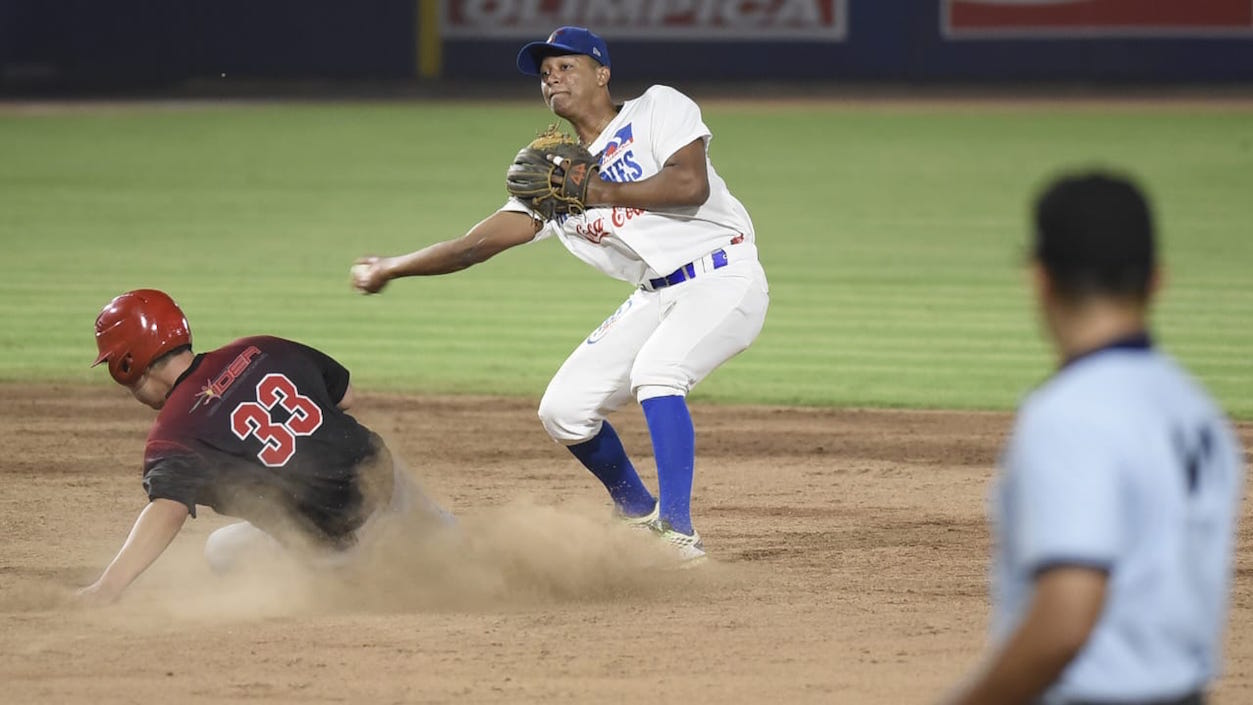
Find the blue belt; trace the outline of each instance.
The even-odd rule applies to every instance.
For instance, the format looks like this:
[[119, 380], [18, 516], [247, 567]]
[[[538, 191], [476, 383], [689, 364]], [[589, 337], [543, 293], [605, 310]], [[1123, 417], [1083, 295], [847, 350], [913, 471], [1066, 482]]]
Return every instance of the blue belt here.
[[702, 258], [684, 265], [665, 277], [648, 280], [648, 287], [640, 287], [642, 288], [654, 290], [678, 284], [696, 277], [697, 265], [701, 260], [708, 260], [711, 269], [718, 269], [724, 267], [729, 263], [725, 250], [719, 249]]

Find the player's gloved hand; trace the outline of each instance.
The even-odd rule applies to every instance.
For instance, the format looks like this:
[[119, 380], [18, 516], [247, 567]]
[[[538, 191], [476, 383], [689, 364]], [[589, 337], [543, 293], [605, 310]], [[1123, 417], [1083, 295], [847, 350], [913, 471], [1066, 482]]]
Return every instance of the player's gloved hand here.
[[583, 212], [586, 208], [588, 187], [592, 180], [598, 177], [599, 161], [572, 137], [559, 132], [556, 125], [552, 125], [519, 152], [507, 171], [506, 186], [508, 193], [520, 200], [545, 220], [551, 220], [560, 215]]
[[391, 278], [387, 269], [385, 258], [374, 256], [366, 256], [357, 259], [350, 269], [351, 283], [352, 288], [364, 294], [372, 294], [377, 293], [383, 289]]

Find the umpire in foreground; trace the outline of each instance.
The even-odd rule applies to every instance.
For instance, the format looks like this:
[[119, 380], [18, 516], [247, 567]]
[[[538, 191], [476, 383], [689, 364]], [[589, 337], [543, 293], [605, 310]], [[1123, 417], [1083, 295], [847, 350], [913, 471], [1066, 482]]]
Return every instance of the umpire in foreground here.
[[1243, 456], [1232, 428], [1215, 402], [1175, 361], [1154, 346], [1147, 329], [1148, 308], [1159, 279], [1152, 218], [1145, 196], [1131, 181], [1117, 175], [1087, 173], [1062, 177], [1047, 188], [1035, 205], [1032, 269], [1035, 299], [1048, 336], [1060, 359], [1060, 369], [1026, 399], [1019, 411], [992, 502], [997, 536], [993, 570], [992, 650], [985, 666], [944, 702], [956, 705], [1201, 705], [1206, 687], [1218, 672], [1232, 570], [1236, 520], [1243, 487]]

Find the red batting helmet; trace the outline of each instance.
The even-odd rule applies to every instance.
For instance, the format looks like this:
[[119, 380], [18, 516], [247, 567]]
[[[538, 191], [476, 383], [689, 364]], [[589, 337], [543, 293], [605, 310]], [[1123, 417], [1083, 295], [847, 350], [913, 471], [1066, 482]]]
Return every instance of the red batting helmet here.
[[117, 296], [102, 310], [95, 322], [95, 333], [99, 354], [92, 367], [108, 360], [108, 370], [116, 382], [129, 387], [141, 378], [153, 361], [178, 347], [191, 344], [191, 334], [187, 320], [178, 305], [165, 293], [155, 289], [139, 289]]

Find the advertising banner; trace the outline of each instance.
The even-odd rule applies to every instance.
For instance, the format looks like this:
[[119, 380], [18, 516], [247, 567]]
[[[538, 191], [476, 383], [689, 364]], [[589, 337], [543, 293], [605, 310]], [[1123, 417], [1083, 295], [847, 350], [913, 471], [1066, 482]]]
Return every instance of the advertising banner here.
[[729, 40], [774, 42], [790, 40], [842, 42], [847, 34], [847, 0], [444, 0], [442, 16], [442, 35], [451, 39], [534, 39], [546, 37], [556, 27], [570, 25], [587, 27], [608, 39], [703, 41]]
[[943, 4], [940, 21], [943, 36], [953, 39], [1140, 37], [1216, 37], [1253, 35], [1253, 0], [941, 0]]

